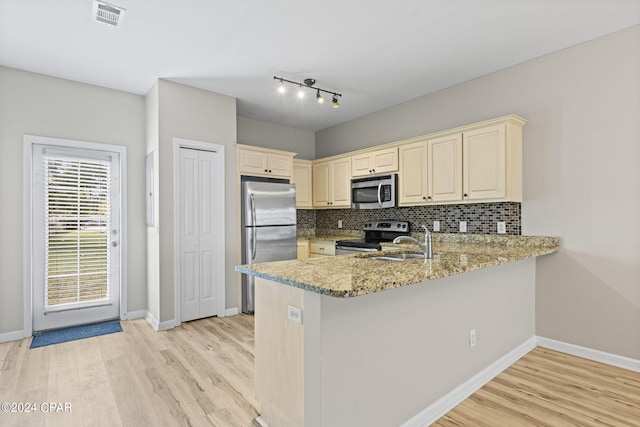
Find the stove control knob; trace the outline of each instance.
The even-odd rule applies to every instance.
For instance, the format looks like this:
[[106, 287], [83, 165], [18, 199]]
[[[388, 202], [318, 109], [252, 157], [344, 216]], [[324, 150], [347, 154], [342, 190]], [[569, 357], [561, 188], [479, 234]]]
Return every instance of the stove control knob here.
[[405, 228], [408, 226], [405, 224], [404, 223], [402, 227]]

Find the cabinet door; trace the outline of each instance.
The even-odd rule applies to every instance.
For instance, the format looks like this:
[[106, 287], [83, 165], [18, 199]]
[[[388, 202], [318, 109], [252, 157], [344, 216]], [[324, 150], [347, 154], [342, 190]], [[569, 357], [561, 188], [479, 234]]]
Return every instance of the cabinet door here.
[[294, 160], [293, 165], [292, 183], [296, 184], [296, 208], [301, 209], [308, 209], [312, 208], [312, 167], [310, 161]]
[[395, 172], [398, 171], [398, 149], [395, 147], [391, 148], [379, 150], [372, 153], [373, 161], [373, 170], [375, 174]]
[[297, 244], [297, 259], [299, 260], [309, 258], [309, 242], [307, 241], [298, 241]]
[[345, 158], [331, 162], [332, 169], [330, 178], [331, 190], [331, 207], [351, 207], [351, 199], [350, 195], [351, 191], [351, 157]]
[[462, 201], [462, 134], [455, 134], [427, 141], [428, 152], [427, 157], [428, 157], [427, 170], [429, 175], [428, 180], [428, 199], [433, 202], [448, 201]]
[[268, 167], [268, 171], [269, 175], [285, 177], [291, 178], [293, 171], [293, 157], [277, 154], [273, 154], [269, 153], [267, 159]]
[[239, 149], [239, 170], [241, 174], [258, 175], [265, 176], [268, 172], [267, 153], [249, 150]]
[[329, 187], [329, 177], [330, 163], [322, 163], [320, 164], [314, 164], [312, 168], [313, 172], [312, 184], [313, 190], [313, 207], [328, 207], [330, 202]]
[[501, 124], [463, 133], [463, 192], [464, 200], [501, 199], [506, 197], [505, 187], [506, 175], [506, 154], [505, 125]]
[[364, 176], [368, 175], [373, 174], [373, 156], [369, 153], [364, 154], [356, 155], [351, 157], [352, 176]]
[[399, 171], [399, 192], [398, 190], [399, 205], [410, 205], [423, 204], [427, 202], [428, 190], [428, 176], [426, 168], [427, 162], [427, 142], [416, 142], [399, 147], [399, 160], [400, 164]]

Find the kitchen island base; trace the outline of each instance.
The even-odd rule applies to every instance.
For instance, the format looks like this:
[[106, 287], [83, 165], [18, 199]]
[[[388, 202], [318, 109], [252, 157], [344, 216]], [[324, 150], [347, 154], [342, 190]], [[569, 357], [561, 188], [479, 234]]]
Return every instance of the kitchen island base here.
[[[256, 375], [256, 395], [260, 405], [261, 417], [270, 427], [307, 426], [380, 426], [403, 425], [444, 396], [535, 335], [535, 257], [523, 260], [352, 298], [335, 298], [256, 276], [255, 351]], [[301, 324], [289, 319], [289, 307], [301, 308]], [[469, 333], [474, 328], [476, 332], [477, 344], [470, 348]]]

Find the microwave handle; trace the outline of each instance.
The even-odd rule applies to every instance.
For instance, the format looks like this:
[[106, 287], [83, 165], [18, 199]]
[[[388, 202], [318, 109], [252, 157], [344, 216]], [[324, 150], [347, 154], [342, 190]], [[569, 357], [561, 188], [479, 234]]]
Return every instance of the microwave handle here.
[[377, 197], [378, 203], [382, 208], [383, 204], [381, 198], [382, 182], [380, 182], [378, 186]]

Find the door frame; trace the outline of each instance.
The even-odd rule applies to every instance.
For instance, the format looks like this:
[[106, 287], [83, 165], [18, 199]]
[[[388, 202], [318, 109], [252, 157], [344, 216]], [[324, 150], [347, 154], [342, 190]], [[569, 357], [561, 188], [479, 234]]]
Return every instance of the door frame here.
[[[221, 201], [223, 214], [221, 223], [218, 226], [218, 231], [221, 237], [222, 247], [222, 254], [226, 253], [225, 235], [226, 225], [225, 217], [226, 215], [226, 208], [225, 201], [226, 197], [225, 166], [225, 154], [224, 145], [173, 137], [173, 195], [174, 219], [173, 223], [174, 239], [174, 314], [175, 327], [181, 325], [181, 295], [180, 272], [181, 263], [180, 246], [180, 208], [179, 204], [180, 148], [194, 149], [220, 153], [222, 167], [218, 170], [216, 179], [219, 179], [225, 192], [222, 196]], [[222, 276], [221, 280], [222, 286], [217, 286], [215, 291], [217, 312], [216, 316], [225, 318], [226, 312], [226, 256], [224, 256], [222, 262]]]
[[120, 208], [120, 259], [120, 320], [126, 319], [127, 309], [127, 221], [126, 215], [127, 209], [127, 168], [126, 147], [115, 145], [47, 137], [24, 134], [23, 139], [23, 294], [24, 298], [23, 319], [23, 338], [31, 337], [33, 333], [33, 309], [32, 298], [34, 285], [32, 272], [34, 267], [32, 262], [33, 216], [32, 208], [33, 186], [33, 145], [49, 145], [67, 148], [73, 148], [91, 150], [109, 151], [118, 153], [120, 158]]

